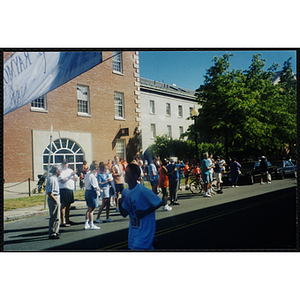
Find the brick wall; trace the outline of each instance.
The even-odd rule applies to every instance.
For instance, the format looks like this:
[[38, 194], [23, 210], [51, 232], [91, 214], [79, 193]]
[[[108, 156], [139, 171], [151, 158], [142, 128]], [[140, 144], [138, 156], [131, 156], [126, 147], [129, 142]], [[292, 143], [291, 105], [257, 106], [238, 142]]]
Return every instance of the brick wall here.
[[[20, 182], [29, 178], [33, 179], [32, 136], [32, 130], [49, 130], [52, 123], [55, 131], [92, 132], [92, 155], [94, 160], [107, 162], [108, 157], [112, 159], [117, 149], [112, 149], [112, 143], [116, 136], [120, 128], [129, 127], [129, 137], [123, 137], [128, 145], [129, 139], [133, 137], [134, 130], [140, 125], [138, 108], [139, 102], [139, 75], [138, 52], [133, 51], [123, 52], [123, 75], [113, 73], [112, 59], [107, 59], [112, 56], [112, 52], [102, 52], [104, 62], [77, 77], [51, 92], [47, 94], [47, 113], [31, 111], [31, 105], [30, 103], [4, 116], [4, 175], [5, 183], [16, 182]], [[90, 117], [82, 117], [77, 115], [77, 84], [89, 86], [90, 98]], [[115, 120], [114, 101], [114, 92], [116, 91], [124, 93], [125, 111], [125, 120]], [[4, 59], [9, 56], [4, 54]]]

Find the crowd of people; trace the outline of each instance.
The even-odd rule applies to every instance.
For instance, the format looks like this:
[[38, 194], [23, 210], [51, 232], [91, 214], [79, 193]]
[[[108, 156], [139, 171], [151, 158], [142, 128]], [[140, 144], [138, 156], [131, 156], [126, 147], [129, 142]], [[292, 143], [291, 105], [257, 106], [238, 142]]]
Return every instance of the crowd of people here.
[[[240, 172], [241, 166], [234, 157], [227, 165], [223, 157], [215, 156], [211, 153], [204, 153], [200, 164], [196, 159], [180, 161], [153, 156], [149, 161], [136, 159], [128, 164], [126, 160], [116, 155], [112, 162], [109, 158], [107, 163], [94, 161], [88, 166], [87, 161], [83, 162], [82, 169], [78, 174], [69, 167], [65, 160], [60, 166], [54, 165], [52, 169], [52, 175], [47, 181], [46, 191], [48, 195], [48, 205], [50, 214], [49, 225], [49, 239], [59, 239], [59, 226], [68, 227], [74, 224], [70, 219], [70, 207], [74, 200], [74, 184], [79, 179], [81, 189], [85, 189], [85, 198], [87, 206], [84, 229], [96, 230], [101, 228], [97, 224], [104, 223], [100, 216], [105, 208], [106, 214], [105, 222], [115, 222], [110, 216], [111, 206], [124, 217], [130, 215], [128, 244], [130, 249], [151, 249], [155, 230], [155, 210], [162, 206], [162, 210], [167, 212], [172, 210], [172, 206], [179, 205], [178, 196], [178, 190], [181, 190], [181, 182], [184, 177], [185, 189], [189, 190], [189, 180], [190, 176], [203, 181], [203, 197], [211, 197], [217, 193], [223, 193], [221, 187], [222, 175], [228, 167], [231, 171], [232, 187], [237, 187], [237, 182]], [[214, 172], [217, 183], [216, 193], [212, 187], [213, 177]], [[94, 223], [93, 216], [94, 210], [99, 207], [98, 212]], [[151, 189], [144, 186], [146, 180], [150, 182]], [[161, 199], [158, 195], [160, 190], [162, 194]], [[129, 186], [124, 189], [126, 182]], [[100, 199], [102, 200], [99, 208]], [[261, 167], [264, 168], [264, 162]]]

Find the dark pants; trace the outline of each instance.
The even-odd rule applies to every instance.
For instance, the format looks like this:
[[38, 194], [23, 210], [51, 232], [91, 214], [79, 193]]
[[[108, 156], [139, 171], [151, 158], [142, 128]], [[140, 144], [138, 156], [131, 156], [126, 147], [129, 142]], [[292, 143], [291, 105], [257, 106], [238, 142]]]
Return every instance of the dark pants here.
[[179, 181], [178, 179], [174, 179], [170, 178], [169, 181], [169, 187], [170, 197], [171, 203], [176, 202], [177, 200], [178, 187]]

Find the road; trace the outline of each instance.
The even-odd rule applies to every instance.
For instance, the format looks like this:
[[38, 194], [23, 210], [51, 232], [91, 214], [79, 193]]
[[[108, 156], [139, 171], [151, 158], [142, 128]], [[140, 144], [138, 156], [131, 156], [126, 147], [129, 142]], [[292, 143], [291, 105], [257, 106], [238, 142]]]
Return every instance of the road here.
[[[277, 180], [268, 185], [255, 184], [251, 186], [244, 185], [238, 188], [224, 187], [224, 193], [210, 198], [205, 198], [200, 195], [194, 195], [187, 191], [179, 192], [180, 206], [175, 206], [171, 212], [164, 212], [160, 209], [156, 211], [156, 233], [155, 238], [158, 242], [158, 248], [162, 251], [238, 251], [242, 250], [267, 251], [295, 251], [297, 247], [296, 240], [296, 181], [292, 177], [284, 180]], [[127, 251], [128, 218], [125, 218], [111, 210], [111, 216], [116, 222], [100, 224], [101, 230], [83, 230], [85, 209], [71, 210], [71, 219], [77, 223], [69, 228], [61, 228], [61, 238], [57, 240], [48, 240], [48, 216], [40, 216], [4, 223], [4, 251]]]

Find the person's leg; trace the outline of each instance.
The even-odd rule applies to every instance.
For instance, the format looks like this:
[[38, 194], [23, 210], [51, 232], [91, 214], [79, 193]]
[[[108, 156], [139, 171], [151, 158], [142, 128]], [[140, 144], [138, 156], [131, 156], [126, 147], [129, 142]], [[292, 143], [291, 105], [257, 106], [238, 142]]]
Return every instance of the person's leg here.
[[64, 225], [65, 223], [65, 208], [66, 208], [63, 203], [62, 206], [60, 210], [61, 212], [61, 225]]
[[105, 199], [106, 214], [106, 220], [109, 219], [109, 214], [110, 202], [108, 197], [107, 199]]
[[100, 216], [106, 204], [106, 202], [107, 198], [102, 198], [102, 202], [101, 206], [98, 211], [97, 218], [96, 217], [97, 220], [100, 219]]
[[179, 180], [175, 180], [174, 187], [174, 203], [179, 204], [178, 201], [178, 193], [179, 185], [179, 183], [180, 185]]

